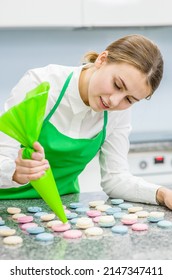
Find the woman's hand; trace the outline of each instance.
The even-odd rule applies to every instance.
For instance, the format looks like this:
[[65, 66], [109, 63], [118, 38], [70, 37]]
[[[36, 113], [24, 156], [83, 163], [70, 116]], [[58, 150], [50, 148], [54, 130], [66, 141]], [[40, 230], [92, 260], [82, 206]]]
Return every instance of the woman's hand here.
[[36, 180], [43, 176], [45, 174], [45, 170], [46, 170], [50, 167], [48, 162], [45, 158], [44, 150], [42, 146], [38, 143], [40, 142], [35, 142], [33, 146], [33, 147], [36, 152], [33, 152], [32, 157], [32, 159], [23, 159], [22, 156], [23, 149], [20, 149], [18, 155], [18, 156], [15, 162], [16, 164], [16, 169], [13, 175], [13, 181], [14, 181], [20, 184], [25, 184], [32, 180]]
[[160, 205], [163, 205], [167, 207], [172, 210], [172, 190], [164, 187], [160, 187], [157, 192], [156, 197], [158, 203], [159, 201]]

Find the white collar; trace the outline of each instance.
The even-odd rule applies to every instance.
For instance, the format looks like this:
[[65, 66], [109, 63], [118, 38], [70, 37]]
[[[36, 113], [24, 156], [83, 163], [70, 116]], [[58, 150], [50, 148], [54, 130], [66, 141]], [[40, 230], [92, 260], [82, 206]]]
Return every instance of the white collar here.
[[76, 114], [83, 112], [84, 113], [85, 111], [85, 115], [88, 111], [92, 111], [91, 112], [93, 116], [97, 113], [91, 109], [89, 105], [88, 107], [83, 101], [80, 95], [79, 90], [79, 80], [80, 74], [84, 65], [83, 65], [79, 67], [74, 68], [77, 70], [74, 70], [72, 78], [69, 85], [68, 90], [67, 88], [69, 100], [73, 113]]

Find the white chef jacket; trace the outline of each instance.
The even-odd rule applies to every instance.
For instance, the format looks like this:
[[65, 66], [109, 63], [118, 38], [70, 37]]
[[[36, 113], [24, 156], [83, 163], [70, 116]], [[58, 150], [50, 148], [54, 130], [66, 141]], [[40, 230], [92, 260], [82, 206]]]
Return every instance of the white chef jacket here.
[[[6, 111], [11, 107], [20, 102], [25, 98], [25, 94], [42, 82], [46, 81], [50, 83], [50, 87], [45, 116], [49, 113], [58, 98], [63, 85], [69, 74], [73, 71], [73, 75], [65, 94], [50, 121], [61, 133], [73, 138], [93, 138], [103, 127], [104, 116], [103, 112], [95, 112], [90, 107], [85, 105], [80, 96], [79, 89], [79, 77], [83, 66], [77, 67], [70, 67], [51, 64], [45, 67], [29, 70], [12, 90], [10, 97], [5, 103], [4, 110]], [[101, 174], [101, 186], [106, 194], [112, 198], [121, 198], [130, 201], [156, 204], [156, 192], [159, 186], [148, 182], [141, 178], [132, 175], [129, 170], [127, 156], [129, 149], [129, 145], [128, 136], [131, 130], [130, 117], [131, 109], [108, 112], [108, 121], [106, 131], [106, 137], [99, 153], [99, 159]], [[0, 188], [21, 187], [16, 182], [12, 181], [12, 177], [15, 170], [15, 162], [21, 145], [16, 141], [0, 131]]]

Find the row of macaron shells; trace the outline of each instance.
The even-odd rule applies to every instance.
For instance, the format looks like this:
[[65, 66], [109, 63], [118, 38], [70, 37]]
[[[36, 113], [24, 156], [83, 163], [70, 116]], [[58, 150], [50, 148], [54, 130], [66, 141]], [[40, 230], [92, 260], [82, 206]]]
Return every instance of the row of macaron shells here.
[[[132, 230], [147, 230], [149, 226], [145, 223], [138, 223], [138, 218], [147, 217], [148, 222], [157, 222], [157, 225], [161, 226], [160, 222], [163, 222], [162, 227], [169, 226], [169, 228], [172, 224], [170, 221], [164, 221], [164, 212], [150, 212], [142, 211], [142, 207], [133, 207], [133, 205], [129, 203], [125, 203], [119, 199], [112, 199], [111, 202], [115, 207], [110, 206], [105, 204], [104, 200], [96, 201], [92, 201], [89, 203], [89, 207], [85, 207], [80, 203], [70, 203], [69, 208], [70, 208], [76, 211], [72, 212], [66, 208], [65, 210], [67, 217], [70, 222], [71, 223], [63, 224], [58, 220], [54, 220], [56, 215], [52, 213], [42, 212], [41, 207], [29, 207], [27, 212], [33, 213], [36, 218], [40, 217], [41, 221], [47, 222], [46, 226], [50, 228], [55, 232], [63, 232], [63, 237], [70, 238], [77, 238], [82, 236], [82, 231], [84, 228], [84, 233], [89, 236], [100, 235], [104, 234], [103, 233], [102, 227], [111, 227], [112, 232], [121, 233], [126, 233], [129, 229], [124, 225], [132, 225]], [[36, 235], [36, 240], [49, 241], [53, 240], [54, 236], [52, 233], [46, 233], [44, 228], [33, 222], [33, 216], [27, 216], [26, 214], [22, 214], [20, 208], [10, 207], [6, 210], [10, 214], [12, 214], [12, 218], [17, 221], [20, 225], [21, 229], [26, 231], [30, 234]], [[0, 236], [9, 236], [4, 239], [4, 243], [12, 244], [15, 242], [10, 240], [10, 236], [15, 234], [15, 230], [7, 228], [2, 228], [4, 221], [0, 219]], [[115, 225], [115, 218], [121, 219], [122, 225]], [[21, 237], [19, 236], [15, 238], [18, 239], [18, 243], [22, 242], [21, 241]], [[76, 225], [76, 229], [71, 229], [71, 224]], [[121, 211], [126, 209], [130, 213], [128, 214]], [[94, 227], [94, 223], [97, 223], [98, 226]], [[80, 216], [86, 214], [87, 216]], [[13, 239], [16, 237], [13, 235]]]

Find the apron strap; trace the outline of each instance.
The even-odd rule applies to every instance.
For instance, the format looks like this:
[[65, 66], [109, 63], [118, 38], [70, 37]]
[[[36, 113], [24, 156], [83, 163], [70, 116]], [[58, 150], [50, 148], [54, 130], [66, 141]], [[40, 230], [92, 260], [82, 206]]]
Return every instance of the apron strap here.
[[106, 129], [106, 127], [108, 119], [108, 112], [106, 111], [104, 111], [104, 124], [103, 129]]
[[58, 98], [57, 101], [54, 106], [49, 113], [45, 119], [44, 122], [45, 123], [50, 120], [50, 119], [56, 110], [63, 97], [66, 90], [73, 75], [73, 72], [71, 72], [67, 78], [65, 82]]
[[103, 135], [101, 145], [103, 145], [106, 135], [106, 128], [108, 120], [108, 111], [104, 111], [104, 120], [103, 131], [102, 129]]

